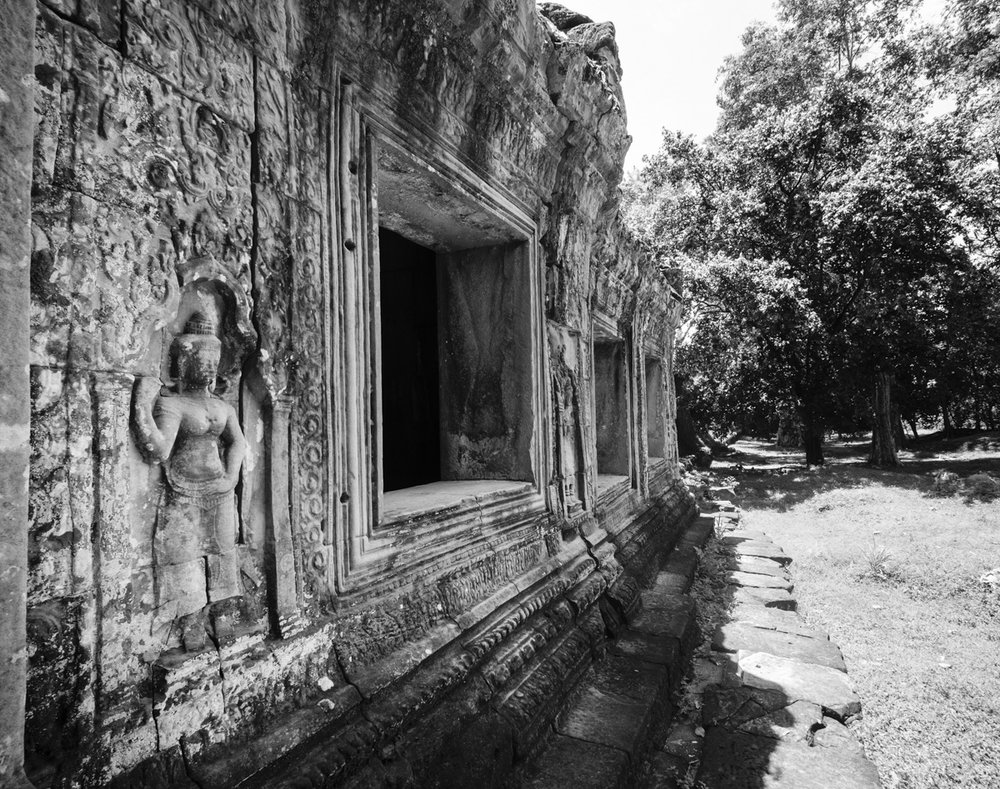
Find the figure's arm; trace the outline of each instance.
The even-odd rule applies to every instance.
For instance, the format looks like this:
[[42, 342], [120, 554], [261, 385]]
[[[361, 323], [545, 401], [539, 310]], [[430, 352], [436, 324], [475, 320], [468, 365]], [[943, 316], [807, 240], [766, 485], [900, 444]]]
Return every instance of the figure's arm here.
[[220, 437], [224, 446], [223, 460], [227, 477], [233, 488], [238, 484], [240, 471], [247, 451], [247, 444], [239, 424], [238, 417], [234, 408], [230, 407], [226, 425]]
[[150, 377], [142, 377], [137, 380], [133, 398], [133, 417], [137, 442], [146, 456], [160, 462], [166, 461], [171, 454], [180, 424], [180, 416], [173, 409], [163, 406], [162, 398], [157, 399], [161, 384], [158, 378]]

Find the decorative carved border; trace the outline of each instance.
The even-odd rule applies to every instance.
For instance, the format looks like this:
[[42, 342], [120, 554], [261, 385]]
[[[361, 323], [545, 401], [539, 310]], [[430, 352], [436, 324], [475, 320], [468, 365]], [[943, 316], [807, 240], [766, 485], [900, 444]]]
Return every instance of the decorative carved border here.
[[[547, 402], [550, 398], [542, 273], [538, 254], [537, 223], [518, 200], [484, 179], [426, 130], [407, 127], [373, 95], [346, 78], [339, 79], [329, 122], [329, 225], [324, 235], [330, 244], [325, 266], [311, 250], [296, 250], [295, 290], [298, 402], [295, 417], [295, 519], [306, 598], [345, 596], [362, 589], [368, 594], [404, 584], [432, 563], [443, 574], [464, 564], [472, 549], [498, 551], [518, 544], [550, 510], [550, 456]], [[531, 296], [533, 437], [530, 463], [536, 481], [530, 490], [479, 509], [472, 520], [467, 512], [421, 522], [378, 526], [378, 486], [373, 459], [377, 457], [372, 349], [378, 318], [376, 267], [378, 251], [378, 145], [381, 140], [426, 165], [496, 216], [525, 242]]]

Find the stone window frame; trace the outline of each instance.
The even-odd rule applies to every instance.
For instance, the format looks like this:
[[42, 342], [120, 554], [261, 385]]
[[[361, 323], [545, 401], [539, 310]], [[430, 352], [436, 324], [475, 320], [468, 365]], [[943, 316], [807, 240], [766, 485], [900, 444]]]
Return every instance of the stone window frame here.
[[[636, 447], [638, 414], [636, 397], [639, 390], [635, 374], [635, 355], [633, 345], [623, 334], [617, 322], [601, 310], [594, 310], [591, 322], [592, 326], [590, 346], [590, 421], [593, 426], [590, 444], [593, 459], [594, 499], [595, 505], [638, 487], [639, 471], [644, 467], [645, 459], [638, 457]], [[599, 474], [598, 451], [597, 387], [597, 369], [595, 347], [602, 343], [619, 343], [622, 347], [626, 390], [623, 399], [627, 412], [625, 420], [628, 427], [627, 439], [629, 466], [628, 473], [624, 475], [603, 475]], [[622, 478], [610, 485], [601, 485], [600, 476], [617, 476]]]
[[[667, 411], [666, 402], [667, 393], [665, 364], [661, 354], [656, 353], [647, 347], [643, 355], [643, 376], [644, 429], [647, 461], [651, 464], [657, 464], [666, 459], [666, 415]], [[658, 378], [657, 395], [658, 409], [651, 413], [650, 404], [650, 373], [651, 367], [655, 370], [655, 374]], [[651, 429], [658, 426], [660, 449], [659, 454], [654, 454], [650, 442]]]
[[[402, 585], [429, 569], [438, 574], [458, 565], [488, 542], [495, 546], [516, 541], [530, 525], [554, 507], [546, 481], [550, 477], [550, 438], [546, 430], [549, 390], [544, 311], [544, 274], [541, 264], [537, 221], [523, 204], [499, 186], [483, 178], [432, 130], [406, 125], [372, 89], [364, 89], [349, 79], [341, 78], [332, 126], [331, 189], [339, 215], [332, 218], [331, 309], [327, 319], [331, 377], [329, 449], [329, 507], [326, 540], [337, 595], [347, 595], [363, 588], [367, 594]], [[530, 452], [533, 481], [520, 483], [486, 501], [469, 497], [380, 524], [381, 497], [377, 452], [377, 360], [373, 335], [378, 331], [377, 280], [374, 276], [378, 241], [378, 148], [381, 143], [405, 154], [451, 182], [461, 191], [514, 230], [524, 243], [531, 298], [532, 439]]]

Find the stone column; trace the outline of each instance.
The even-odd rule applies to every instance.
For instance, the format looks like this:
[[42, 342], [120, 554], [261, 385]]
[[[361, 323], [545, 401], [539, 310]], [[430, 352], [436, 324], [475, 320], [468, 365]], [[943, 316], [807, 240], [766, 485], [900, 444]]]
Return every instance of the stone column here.
[[279, 395], [272, 398], [270, 404], [270, 435], [268, 460], [269, 506], [268, 530], [266, 540], [267, 569], [272, 609], [278, 634], [285, 638], [295, 632], [298, 627], [294, 553], [289, 505], [289, 436], [290, 414], [295, 398]]
[[30, 300], [29, 281], [33, 114], [33, 59], [35, 3], [21, 0], [0, 0], [0, 139], [0, 332], [0, 711], [0, 787], [29, 786], [23, 771], [26, 664], [27, 660], [25, 627], [26, 599], [30, 398], [29, 381], [29, 326]]

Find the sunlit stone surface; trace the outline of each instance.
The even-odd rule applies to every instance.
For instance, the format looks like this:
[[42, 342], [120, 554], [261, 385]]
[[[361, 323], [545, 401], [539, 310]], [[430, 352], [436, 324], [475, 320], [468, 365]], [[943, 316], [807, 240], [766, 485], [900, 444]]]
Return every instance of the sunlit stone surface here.
[[[26, 773], [39, 786], [191, 787], [394, 784], [486, 786], [516, 774], [583, 674], [604, 651], [610, 618], [635, 616], [637, 593], [693, 506], [678, 480], [671, 360], [681, 297], [622, 227], [616, 195], [628, 139], [614, 29], [552, 5], [520, 0], [45, 0], [23, 19], [4, 65], [34, 107], [32, 162], [26, 124], [3, 119], [14, 167], [32, 174], [0, 182], [16, 262], [29, 273], [0, 290], [1, 313], [30, 320], [30, 361], [29, 384], [10, 378], [12, 412], [30, 406], [31, 458], [25, 498], [23, 449], [1, 456], [13, 480], [9, 529], [23, 547], [4, 558], [3, 692], [12, 694], [0, 726], [0, 775]], [[195, 334], [212, 352], [180, 347]], [[33, 80], [17, 76], [33, 58]]]

